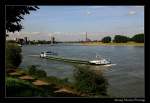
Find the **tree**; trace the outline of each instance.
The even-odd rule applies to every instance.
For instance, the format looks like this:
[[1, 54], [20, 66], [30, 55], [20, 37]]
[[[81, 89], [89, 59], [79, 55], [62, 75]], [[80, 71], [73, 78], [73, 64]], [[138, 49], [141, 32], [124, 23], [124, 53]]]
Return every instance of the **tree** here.
[[144, 43], [144, 34], [137, 34], [133, 36], [132, 39], [134, 42], [143, 43]]
[[129, 41], [129, 37], [124, 36], [120, 35], [115, 35], [113, 42], [120, 43], [125, 43]]
[[104, 43], [110, 43], [111, 41], [111, 37], [109, 36], [107, 36], [103, 38], [102, 41]]
[[21, 50], [21, 46], [20, 48], [16, 43], [6, 43], [6, 57], [5, 55], [6, 61], [6, 68], [13, 67], [18, 67], [20, 64], [22, 60]]
[[47, 76], [46, 72], [43, 70], [41, 70], [37, 68], [39, 66], [37, 65], [30, 65], [28, 68], [28, 73], [31, 75], [38, 77], [38, 78], [45, 77]]
[[6, 6], [6, 30], [7, 32], [11, 32], [20, 31], [22, 28], [23, 30], [23, 27], [21, 23], [21, 19], [22, 20], [25, 18], [23, 16], [27, 14], [30, 14], [30, 11], [36, 11], [36, 9], [40, 9], [36, 6]]

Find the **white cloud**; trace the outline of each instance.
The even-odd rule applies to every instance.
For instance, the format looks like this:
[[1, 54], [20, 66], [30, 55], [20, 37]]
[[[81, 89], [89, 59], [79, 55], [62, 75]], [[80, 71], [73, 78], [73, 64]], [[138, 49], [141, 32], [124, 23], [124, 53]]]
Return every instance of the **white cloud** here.
[[143, 11], [144, 10], [144, 6], [129, 6], [129, 9], [135, 11], [141, 11], [142, 10]]
[[102, 8], [106, 6], [90, 6], [90, 8], [95, 9]]
[[137, 8], [144, 8], [144, 6], [134, 6]]
[[61, 34], [61, 32], [54, 32], [54, 34]]
[[130, 15], [134, 15], [138, 12], [134, 11], [129, 11], [128, 15], [129, 14]]
[[91, 15], [91, 12], [89, 11], [86, 12], [87, 15]]
[[40, 34], [40, 32], [29, 32], [29, 34], [34, 35]]

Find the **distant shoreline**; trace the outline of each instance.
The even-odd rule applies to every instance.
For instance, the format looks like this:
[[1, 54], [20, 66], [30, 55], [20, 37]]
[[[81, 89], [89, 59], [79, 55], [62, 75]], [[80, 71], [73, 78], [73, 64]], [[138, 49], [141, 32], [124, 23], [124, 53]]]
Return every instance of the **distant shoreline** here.
[[80, 43], [81, 45], [90, 46], [144, 46], [144, 43], [137, 43], [133, 42], [121, 43], [109, 43], [95, 42], [86, 42], [84, 43]]

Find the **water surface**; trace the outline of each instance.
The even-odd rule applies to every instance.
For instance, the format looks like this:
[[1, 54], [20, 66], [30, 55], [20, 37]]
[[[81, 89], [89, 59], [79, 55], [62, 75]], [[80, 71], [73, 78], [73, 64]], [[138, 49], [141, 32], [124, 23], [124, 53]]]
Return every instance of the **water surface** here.
[[110, 59], [112, 63], [117, 65], [108, 67], [100, 66], [93, 66], [93, 70], [103, 70], [104, 74], [104, 76], [108, 79], [109, 85], [108, 91], [111, 96], [114, 97], [144, 97], [145, 92], [144, 91], [144, 47], [140, 46], [91, 46], [71, 45], [66, 45], [60, 44], [52, 46], [45, 44], [47, 45], [39, 45], [41, 46], [33, 45], [25, 45], [22, 47], [23, 59], [23, 60], [20, 66], [24, 68], [25, 68], [29, 65], [40, 65], [40, 69], [46, 70], [47, 74], [47, 75], [60, 77], [61, 78], [70, 78], [70, 81], [73, 77], [73, 70], [76, 68], [72, 65], [64, 62], [48, 60], [40, 58], [37, 56], [30, 56], [33, 55], [39, 55], [41, 51], [46, 51], [48, 50], [56, 52], [61, 56], [78, 59], [81, 59], [90, 60], [94, 58], [96, 54], [100, 54], [102, 56]]

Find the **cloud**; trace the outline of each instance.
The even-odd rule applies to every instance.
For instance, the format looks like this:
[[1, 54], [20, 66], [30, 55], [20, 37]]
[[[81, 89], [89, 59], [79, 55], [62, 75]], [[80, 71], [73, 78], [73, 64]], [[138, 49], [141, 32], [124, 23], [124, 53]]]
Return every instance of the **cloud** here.
[[61, 34], [61, 32], [54, 32], [54, 34]]
[[[40, 34], [40, 32], [28, 32], [28, 34], [35, 35]], [[24, 32], [24, 34], [25, 34], [25, 33]]]
[[90, 6], [90, 8], [95, 9], [102, 8], [106, 6]]
[[144, 10], [144, 6], [129, 6], [128, 8], [133, 11], [141, 11], [142, 10], [143, 11]]
[[87, 15], [91, 15], [91, 12], [89, 11], [86, 12]]
[[129, 10], [128, 15], [134, 15], [138, 13], [135, 11], [130, 11]]
[[134, 6], [137, 8], [144, 8], [144, 6]]

